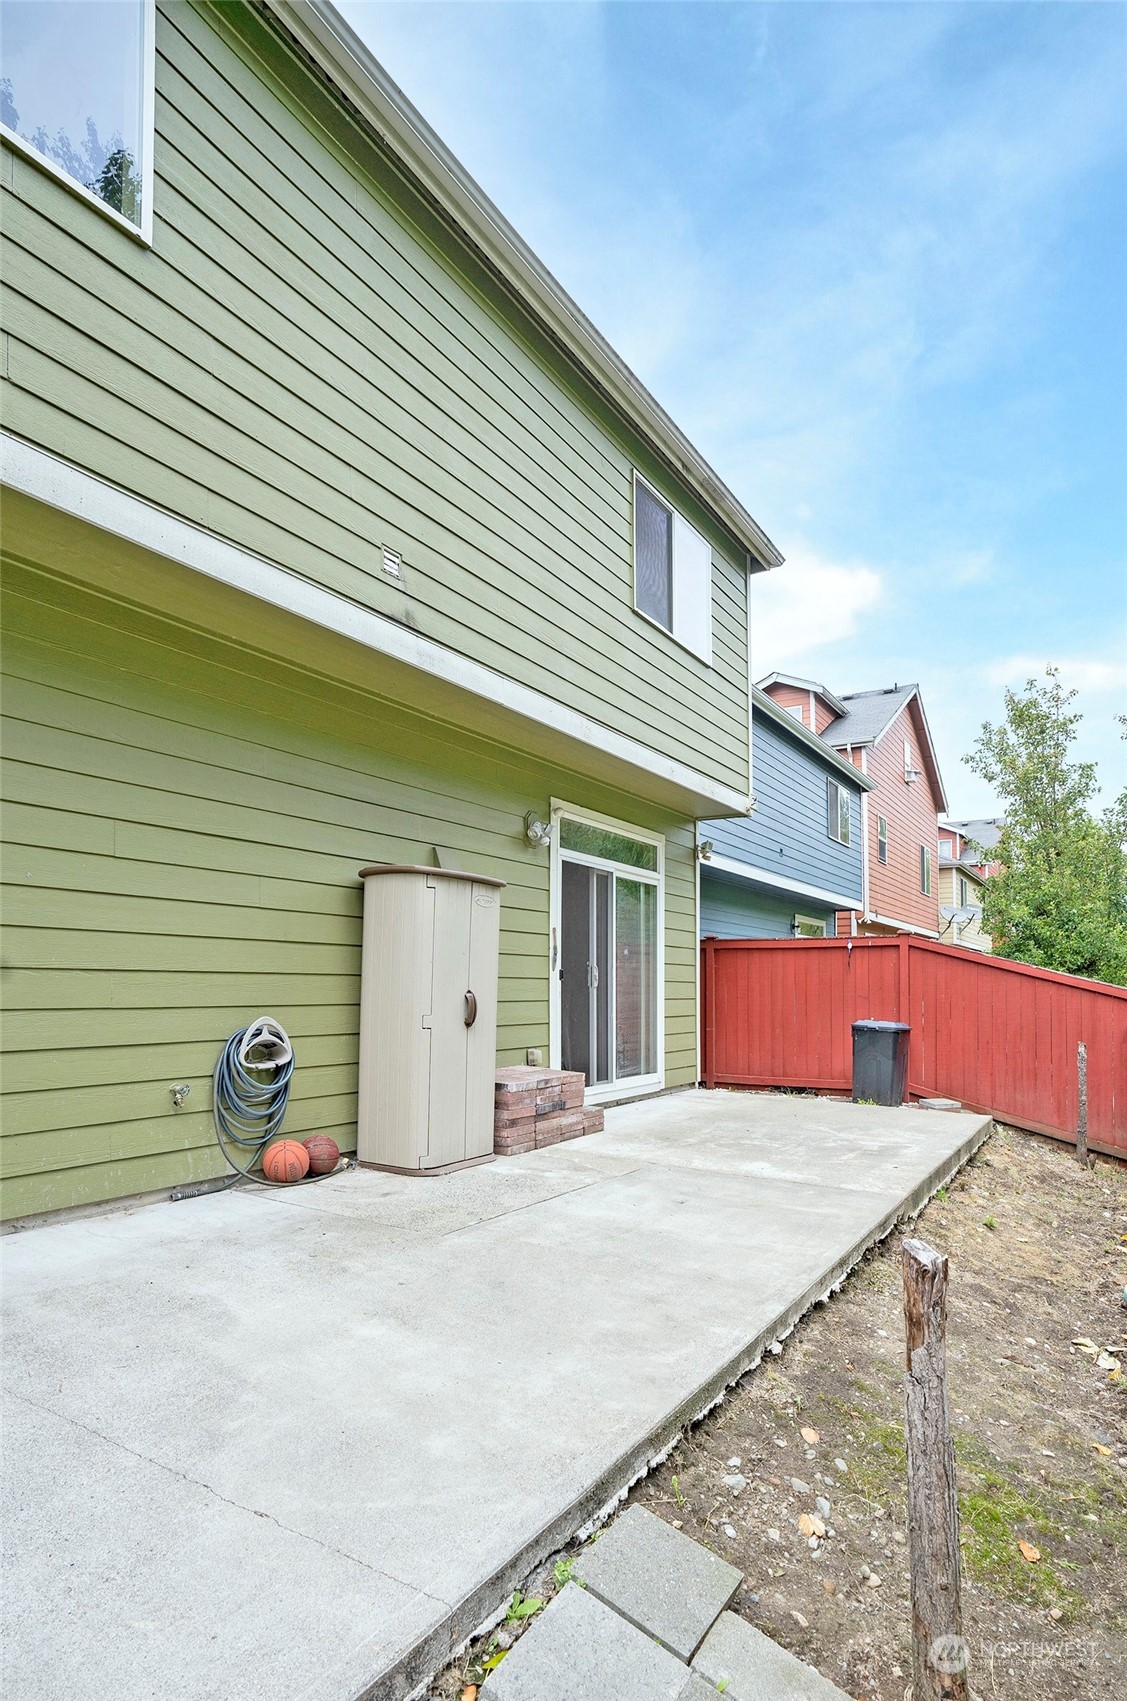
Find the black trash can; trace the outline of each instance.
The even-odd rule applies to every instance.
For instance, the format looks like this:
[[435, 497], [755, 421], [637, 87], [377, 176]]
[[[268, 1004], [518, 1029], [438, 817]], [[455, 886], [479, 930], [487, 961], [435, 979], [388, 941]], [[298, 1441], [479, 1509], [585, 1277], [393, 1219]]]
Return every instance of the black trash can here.
[[882, 1105], [895, 1106], [904, 1103], [908, 1062], [909, 1025], [890, 1021], [862, 1020], [852, 1023], [853, 1045], [853, 1069], [852, 1098], [854, 1102], [867, 1101]]

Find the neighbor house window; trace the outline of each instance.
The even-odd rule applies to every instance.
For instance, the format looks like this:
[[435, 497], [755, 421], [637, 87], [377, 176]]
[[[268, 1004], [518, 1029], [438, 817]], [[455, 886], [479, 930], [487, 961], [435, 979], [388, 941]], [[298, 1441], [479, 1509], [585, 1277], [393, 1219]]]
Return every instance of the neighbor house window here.
[[967, 907], [970, 901], [970, 892], [969, 885], [965, 877], [960, 876], [958, 879], [958, 903], [960, 907]]
[[830, 838], [847, 847], [851, 843], [850, 820], [850, 795], [847, 789], [832, 780], [827, 780], [827, 830]]
[[799, 723], [805, 725], [805, 721], [803, 709], [802, 705], [786, 705], [786, 712], [796, 719]]
[[888, 864], [888, 822], [886, 818], [878, 815], [878, 859], [881, 864]]
[[711, 666], [712, 557], [710, 544], [681, 515], [655, 493], [639, 476], [634, 477], [634, 511], [635, 608], [669, 633], [676, 641]]
[[924, 895], [930, 896], [932, 891], [932, 853], [930, 847], [921, 844], [920, 851], [920, 869], [921, 891]]
[[0, 89], [0, 124], [8, 140], [147, 238], [151, 235], [151, 177], [155, 8], [151, 0], [0, 0], [4, 63]]
[[796, 914], [794, 918], [793, 929], [794, 937], [801, 938], [826, 937], [826, 920]]

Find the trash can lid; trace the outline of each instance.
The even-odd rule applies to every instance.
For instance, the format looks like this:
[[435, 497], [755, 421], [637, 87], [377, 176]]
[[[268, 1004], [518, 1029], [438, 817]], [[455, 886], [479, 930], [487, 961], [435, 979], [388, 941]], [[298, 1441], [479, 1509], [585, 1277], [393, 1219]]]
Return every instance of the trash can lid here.
[[867, 1019], [855, 1021], [852, 1025], [853, 1031], [899, 1032], [910, 1032], [910, 1024], [881, 1020]]

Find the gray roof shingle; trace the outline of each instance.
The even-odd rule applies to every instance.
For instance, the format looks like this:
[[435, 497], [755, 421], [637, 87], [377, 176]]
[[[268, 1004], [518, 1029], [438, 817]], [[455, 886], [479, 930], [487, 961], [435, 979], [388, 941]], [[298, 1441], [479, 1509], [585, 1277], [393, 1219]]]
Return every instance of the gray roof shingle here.
[[918, 690], [918, 684], [913, 683], [885, 689], [844, 695], [842, 699], [848, 706], [848, 712], [831, 723], [822, 734], [826, 742], [836, 747], [852, 744], [862, 744], [871, 742], [880, 736], [895, 716]]
[[1003, 822], [1001, 818], [976, 818], [967, 820], [957, 821], [949, 820], [942, 823], [940, 827], [946, 826], [960, 833], [967, 839], [988, 849], [995, 847], [1000, 839]]

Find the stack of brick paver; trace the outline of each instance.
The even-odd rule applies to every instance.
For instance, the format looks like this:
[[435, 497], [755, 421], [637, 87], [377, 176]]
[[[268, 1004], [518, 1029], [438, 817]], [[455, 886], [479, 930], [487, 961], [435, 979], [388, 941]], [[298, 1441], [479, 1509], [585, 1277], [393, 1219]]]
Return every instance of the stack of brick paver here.
[[495, 1079], [495, 1115], [494, 1152], [503, 1155], [518, 1155], [582, 1135], [602, 1131], [604, 1113], [599, 1109], [584, 1109], [585, 1078], [582, 1072], [514, 1066], [498, 1070]]

